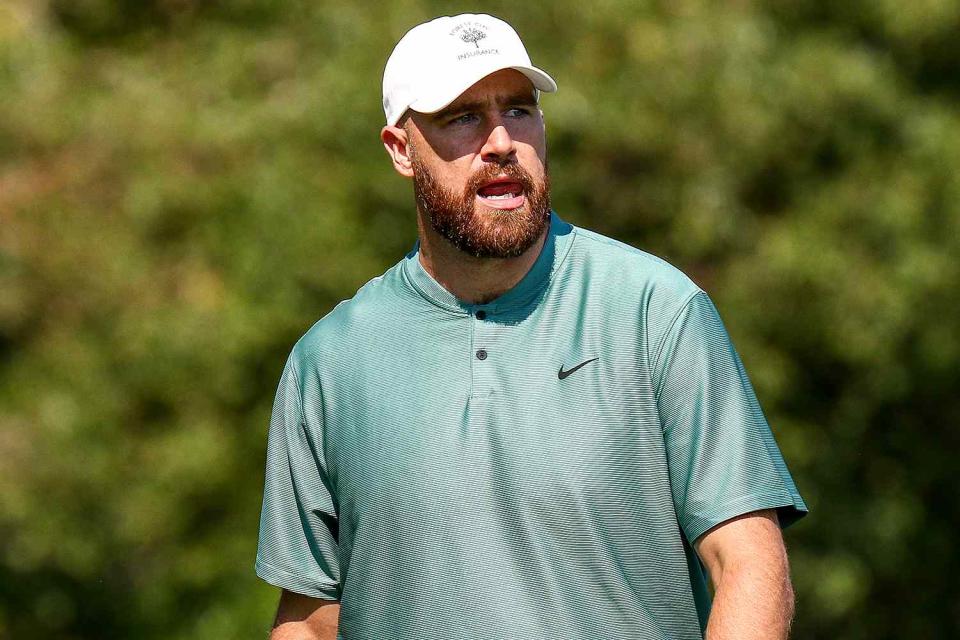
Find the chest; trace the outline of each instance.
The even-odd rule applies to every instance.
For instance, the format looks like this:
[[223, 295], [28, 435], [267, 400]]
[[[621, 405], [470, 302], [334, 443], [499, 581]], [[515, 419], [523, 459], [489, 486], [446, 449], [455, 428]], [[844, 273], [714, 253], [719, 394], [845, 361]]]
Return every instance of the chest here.
[[573, 509], [603, 512], [606, 507], [623, 506], [624, 496], [649, 483], [652, 495], [662, 491], [667, 482], [660, 424], [638, 339], [627, 332], [613, 333], [587, 319], [560, 324], [545, 318], [525, 319], [540, 329], [533, 331], [522, 322], [472, 315], [424, 334], [422, 328], [409, 328], [406, 341], [382, 341], [370, 337], [376, 355], [329, 383], [324, 395], [328, 463], [340, 503], [358, 520], [373, 517], [403, 520], [403, 514], [418, 513], [426, 522], [455, 517], [462, 522], [504, 507], [505, 500], [535, 518]]

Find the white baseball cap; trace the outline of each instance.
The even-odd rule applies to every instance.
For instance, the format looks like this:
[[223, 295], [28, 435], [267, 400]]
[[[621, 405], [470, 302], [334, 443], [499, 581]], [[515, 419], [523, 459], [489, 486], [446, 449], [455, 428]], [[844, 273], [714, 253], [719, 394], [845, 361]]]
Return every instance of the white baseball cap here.
[[443, 16], [414, 27], [400, 39], [386, 63], [383, 80], [383, 103], [387, 125], [396, 125], [408, 108], [421, 113], [434, 113], [444, 108], [475, 83], [495, 71], [511, 68], [523, 73], [539, 91], [556, 92], [557, 84], [547, 73], [533, 66], [524, 46], [515, 30], [505, 22], [487, 14], [463, 14], [456, 16]]

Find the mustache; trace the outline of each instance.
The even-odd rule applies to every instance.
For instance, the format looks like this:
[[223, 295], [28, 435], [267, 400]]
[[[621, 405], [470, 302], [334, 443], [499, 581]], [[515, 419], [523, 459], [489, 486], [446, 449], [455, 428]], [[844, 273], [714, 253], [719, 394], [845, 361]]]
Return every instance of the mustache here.
[[493, 180], [504, 176], [521, 184], [525, 193], [532, 193], [534, 186], [533, 179], [527, 171], [517, 164], [498, 165], [494, 164], [487, 164], [470, 177], [466, 185], [464, 193], [466, 198], [472, 198], [479, 188]]

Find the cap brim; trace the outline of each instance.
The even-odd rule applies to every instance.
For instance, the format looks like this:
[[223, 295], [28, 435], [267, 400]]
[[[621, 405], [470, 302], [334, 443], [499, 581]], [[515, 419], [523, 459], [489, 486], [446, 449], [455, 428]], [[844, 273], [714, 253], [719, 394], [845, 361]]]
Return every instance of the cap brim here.
[[483, 70], [482, 75], [472, 74], [462, 76], [459, 82], [449, 87], [441, 94], [430, 96], [425, 96], [410, 104], [408, 108], [419, 113], [429, 114], [438, 112], [453, 102], [462, 94], [479, 81], [491, 74], [504, 69], [514, 69], [525, 75], [537, 90], [545, 92], [554, 92], [558, 89], [554, 79], [541, 69], [531, 66], [506, 66]]

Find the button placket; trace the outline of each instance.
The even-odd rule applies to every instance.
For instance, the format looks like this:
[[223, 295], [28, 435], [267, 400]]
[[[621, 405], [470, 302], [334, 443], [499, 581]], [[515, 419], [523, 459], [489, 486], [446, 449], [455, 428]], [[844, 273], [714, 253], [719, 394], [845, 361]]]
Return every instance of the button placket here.
[[476, 397], [489, 395], [492, 391], [493, 366], [496, 355], [496, 346], [493, 340], [495, 333], [495, 326], [489, 320], [489, 312], [484, 309], [478, 309], [473, 312], [473, 340], [472, 369], [473, 376], [472, 395]]

